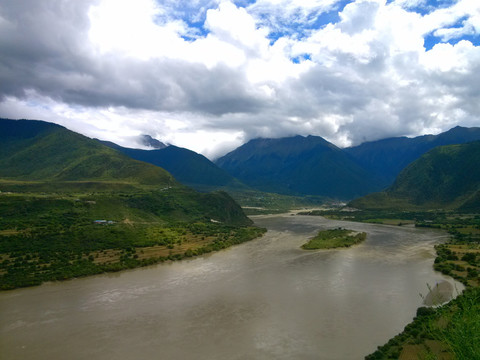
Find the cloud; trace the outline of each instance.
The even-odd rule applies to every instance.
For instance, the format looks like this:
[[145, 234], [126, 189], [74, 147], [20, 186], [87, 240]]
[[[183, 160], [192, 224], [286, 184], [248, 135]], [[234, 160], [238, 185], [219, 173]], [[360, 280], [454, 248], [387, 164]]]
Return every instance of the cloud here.
[[[358, 0], [354, 1], [326, 0], [297, 1], [293, 0], [221, 1], [87, 0], [79, 2], [56, 0], [24, 0], [0, 3], [0, 116], [38, 118], [56, 122], [88, 135], [127, 144], [132, 135], [147, 133], [162, 141], [188, 147], [213, 157], [254, 137], [275, 137], [312, 134], [322, 136], [342, 147], [388, 136], [411, 135], [443, 131], [458, 124], [468, 126], [479, 125], [480, 47], [475, 42], [479, 35], [480, 4], [474, 0], [461, 0], [434, 8], [425, 0]], [[438, 42], [430, 48], [425, 48], [425, 39], [433, 36]]]

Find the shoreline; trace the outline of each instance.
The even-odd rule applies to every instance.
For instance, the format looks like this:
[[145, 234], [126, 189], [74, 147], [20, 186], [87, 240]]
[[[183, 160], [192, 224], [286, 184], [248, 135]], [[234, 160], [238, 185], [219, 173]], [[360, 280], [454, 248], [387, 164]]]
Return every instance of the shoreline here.
[[323, 250], [334, 249], [349, 248], [355, 245], [362, 243], [366, 239], [367, 235], [365, 232], [360, 232], [348, 229], [338, 228], [339, 229], [324, 230], [320, 230], [317, 235], [312, 238], [306, 243], [301, 246], [301, 248], [308, 251], [313, 250]]
[[[39, 272], [33, 273], [31, 277], [22, 283], [14, 283], [4, 282], [0, 283], [0, 292], [39, 286], [46, 283], [51, 283], [98, 275], [112, 273], [155, 265], [171, 261], [179, 261], [185, 259], [190, 259], [207, 254], [220, 251], [264, 236], [266, 229], [255, 226], [236, 228], [237, 233], [227, 236], [221, 232], [215, 236], [191, 242], [186, 241], [172, 246], [162, 245], [143, 247], [131, 247], [124, 249], [108, 249], [91, 251], [88, 256], [84, 256], [79, 260], [72, 260], [63, 268], [61, 273], [43, 274]], [[6, 271], [2, 276], [9, 275]]]

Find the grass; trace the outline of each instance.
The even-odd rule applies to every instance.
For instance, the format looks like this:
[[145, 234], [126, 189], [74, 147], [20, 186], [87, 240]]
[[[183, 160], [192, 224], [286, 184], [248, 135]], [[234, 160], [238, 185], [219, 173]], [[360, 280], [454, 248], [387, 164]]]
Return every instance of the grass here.
[[61, 280], [144, 266], [170, 260], [178, 260], [219, 250], [248, 241], [262, 235], [266, 229], [251, 227], [237, 227], [211, 223], [182, 224], [161, 226], [157, 224], [138, 224], [92, 225], [80, 233], [67, 232], [55, 238], [53, 234], [40, 232], [35, 236], [25, 237], [25, 241], [30, 240], [30, 244], [24, 243], [21, 237], [10, 238], [2, 247], [11, 249], [0, 254], [0, 289], [4, 290], [40, 284], [45, 281]]
[[[68, 183], [64, 182], [57, 188], [52, 184], [3, 181], [0, 196], [0, 288], [4, 290], [27, 286], [37, 285], [45, 281], [60, 280], [148, 265], [162, 261], [180, 259], [222, 249], [261, 236], [265, 230], [250, 226], [252, 222], [244, 214], [239, 206], [225, 192], [202, 194], [181, 186], [156, 189], [148, 186], [107, 186], [113, 184], [89, 182], [86, 191], [82, 182]], [[112, 221], [107, 225], [94, 224], [94, 220]]]
[[327, 230], [319, 231], [319, 233], [307, 243], [301, 246], [303, 249], [308, 250], [325, 249], [329, 249], [345, 247], [349, 247], [356, 244], [360, 243], [366, 239], [366, 233], [360, 233], [350, 230], [338, 228], [339, 229]]
[[438, 310], [437, 318], [431, 319], [428, 323], [429, 335], [434, 339], [439, 341], [447, 346], [449, 352], [454, 355], [454, 359], [462, 359], [469, 360], [480, 359], [480, 288], [468, 289], [465, 293], [450, 304]]

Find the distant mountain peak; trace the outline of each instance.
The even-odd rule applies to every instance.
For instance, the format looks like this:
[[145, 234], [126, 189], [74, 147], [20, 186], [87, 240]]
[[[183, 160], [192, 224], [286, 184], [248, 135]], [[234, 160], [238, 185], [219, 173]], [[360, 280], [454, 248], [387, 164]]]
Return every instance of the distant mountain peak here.
[[360, 167], [342, 150], [319, 136], [297, 136], [273, 139], [254, 139], [218, 159], [216, 164], [246, 184], [261, 191], [274, 192], [293, 195], [315, 195], [343, 199], [353, 198], [377, 188], [376, 180]]
[[158, 140], [153, 138], [149, 135], [144, 134], [139, 136], [140, 144], [145, 146], [150, 147], [154, 149], [162, 149], [168, 146]]

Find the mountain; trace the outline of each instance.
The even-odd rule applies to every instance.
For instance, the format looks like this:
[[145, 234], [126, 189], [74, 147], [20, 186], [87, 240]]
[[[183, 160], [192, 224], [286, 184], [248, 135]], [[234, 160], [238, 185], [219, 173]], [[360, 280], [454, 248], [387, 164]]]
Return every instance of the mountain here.
[[146, 162], [163, 168], [172, 174], [177, 180], [186, 185], [202, 191], [206, 190], [223, 189], [247, 189], [247, 187], [231, 175], [226, 171], [220, 168], [204, 156], [187, 149], [171, 145], [160, 149], [152, 150], [145, 150], [128, 148], [122, 147], [110, 142], [103, 142], [103, 144], [118, 150], [124, 154], [134, 159]]
[[348, 153], [364, 168], [377, 176], [385, 186], [391, 185], [398, 174], [409, 164], [428, 151], [438, 146], [465, 143], [473, 141], [480, 140], [480, 128], [466, 128], [458, 126], [446, 132], [436, 135], [426, 135], [413, 138], [401, 137], [391, 138], [364, 143], [359, 146], [343, 149]]
[[256, 139], [252, 140], [217, 160], [216, 164], [247, 185], [263, 191], [297, 195], [316, 195], [341, 199], [349, 199], [366, 194], [379, 188], [379, 184], [375, 177], [356, 163], [352, 157], [339, 148], [320, 137], [312, 136], [297, 136], [279, 139]]
[[176, 183], [173, 177], [163, 169], [132, 160], [116, 151], [100, 144], [96, 141], [57, 125], [35, 121], [2, 119], [0, 123], [0, 178], [14, 180], [72, 181], [104, 181], [108, 180], [121, 181], [162, 186], [168, 186]]
[[145, 135], [140, 135], [139, 140], [142, 145], [150, 147], [154, 149], [161, 149], [166, 147], [166, 145], [158, 140], [153, 138], [149, 135], [147, 135], [143, 134]]
[[[88, 191], [92, 192], [107, 191], [118, 197], [117, 191], [130, 193], [129, 198], [143, 197], [152, 203], [137, 202], [144, 211], [150, 211], [169, 220], [192, 221], [196, 219], [210, 218], [223, 222], [234, 224], [250, 224], [251, 222], [243, 213], [240, 207], [225, 193], [201, 194], [180, 184], [169, 172], [157, 166], [133, 159], [112, 148], [106, 146], [97, 141], [71, 131], [61, 126], [41, 121], [0, 119], [0, 180], [3, 191], [45, 191], [51, 193], [63, 192], [72, 193]], [[128, 207], [129, 202], [124, 200], [123, 204]]]
[[423, 155], [404, 169], [398, 176], [392, 186], [384, 192], [371, 194], [353, 201], [349, 205], [353, 207], [365, 209], [399, 209], [432, 208], [455, 209], [467, 211], [476, 211], [480, 210], [480, 157], [480, 140], [470, 143], [437, 147]]

